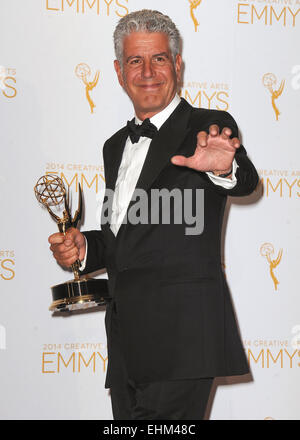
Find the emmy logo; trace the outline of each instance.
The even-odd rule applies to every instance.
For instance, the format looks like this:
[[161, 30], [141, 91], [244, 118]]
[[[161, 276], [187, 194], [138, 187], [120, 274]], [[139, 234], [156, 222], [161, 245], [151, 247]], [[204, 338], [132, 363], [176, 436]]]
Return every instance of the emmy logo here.
[[279, 110], [276, 105], [275, 101], [282, 93], [284, 88], [285, 82], [286, 81], [282, 80], [278, 90], [274, 90], [273, 86], [275, 86], [277, 82], [277, 80], [276, 76], [272, 73], [266, 73], [263, 77], [262, 81], [264, 86], [268, 89], [271, 95], [272, 106], [274, 110], [276, 117], [277, 122], [280, 114]]
[[194, 14], [194, 10], [200, 5], [202, 0], [189, 0], [190, 6], [190, 14], [194, 24], [195, 28], [195, 32], [197, 32], [197, 28], [199, 25], [199, 23], [196, 18]]
[[273, 281], [275, 289], [276, 290], [279, 283], [279, 282], [274, 274], [273, 270], [278, 266], [281, 260], [283, 251], [281, 248], [276, 259], [271, 259], [274, 254], [274, 248], [272, 244], [270, 243], [265, 243], [261, 246], [260, 250], [260, 254], [267, 259], [269, 266], [270, 275]]
[[89, 66], [85, 63], [81, 63], [76, 66], [75, 71], [76, 76], [82, 80], [85, 86], [86, 97], [89, 103], [91, 111], [92, 114], [95, 106], [95, 105], [90, 96], [90, 91], [94, 88], [95, 88], [98, 82], [99, 76], [99, 71], [96, 71], [96, 73], [93, 80], [88, 82], [88, 78], [91, 74], [91, 70]]

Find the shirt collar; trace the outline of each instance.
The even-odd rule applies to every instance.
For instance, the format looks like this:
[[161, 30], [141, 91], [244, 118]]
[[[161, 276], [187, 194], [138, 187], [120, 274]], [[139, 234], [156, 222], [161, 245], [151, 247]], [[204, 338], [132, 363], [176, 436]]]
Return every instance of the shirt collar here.
[[[181, 100], [178, 94], [175, 94], [175, 95], [172, 101], [160, 112], [156, 114], [152, 117], [150, 119], [151, 123], [152, 123], [157, 127], [158, 131], [160, 128], [164, 123], [179, 104]], [[142, 122], [135, 114], [135, 123], [137, 124], [141, 124]]]

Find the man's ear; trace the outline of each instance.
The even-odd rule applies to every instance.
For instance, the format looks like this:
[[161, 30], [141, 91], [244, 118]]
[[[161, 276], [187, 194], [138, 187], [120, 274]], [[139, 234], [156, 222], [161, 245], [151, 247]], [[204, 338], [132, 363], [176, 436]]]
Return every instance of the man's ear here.
[[182, 62], [182, 58], [180, 54], [178, 54], [176, 55], [175, 64], [175, 69], [177, 78], [177, 82], [180, 83], [181, 79], [181, 74]]
[[122, 87], [124, 87], [124, 83], [120, 64], [118, 60], [114, 60], [114, 67], [117, 74], [118, 79], [119, 83]]

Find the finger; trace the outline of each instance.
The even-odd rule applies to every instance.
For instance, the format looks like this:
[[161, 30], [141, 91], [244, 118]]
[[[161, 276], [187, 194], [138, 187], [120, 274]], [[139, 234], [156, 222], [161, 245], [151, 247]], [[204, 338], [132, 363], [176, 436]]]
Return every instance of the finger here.
[[240, 147], [240, 140], [236, 137], [234, 138], [232, 138], [231, 141], [232, 146], [236, 149]]
[[[68, 247], [74, 245], [74, 241], [72, 238], [72, 237], [65, 235], [62, 233], [58, 233], [51, 235], [48, 239], [49, 243], [54, 246], [59, 245], [67, 246]], [[51, 246], [50, 247], [51, 249]]]
[[226, 127], [224, 127], [221, 133], [222, 138], [227, 139], [231, 136], [232, 132], [230, 128]]
[[73, 248], [73, 250], [66, 252], [62, 253], [64, 254], [59, 253], [55, 253], [53, 254], [58, 263], [66, 266], [70, 266], [72, 264], [78, 259], [79, 259], [79, 253], [77, 248]]
[[219, 129], [218, 125], [214, 124], [209, 127], [209, 132], [210, 136], [214, 137], [219, 135]]
[[49, 243], [54, 244], [63, 243], [65, 239], [65, 238], [64, 234], [60, 233], [56, 233], [49, 236], [48, 241]]
[[65, 246], [65, 243], [61, 243], [63, 244], [54, 244], [50, 246], [50, 250], [54, 253], [59, 254], [63, 254], [70, 251], [75, 250], [73, 249], [78, 250], [77, 246], [74, 244], [71, 246]]
[[65, 260], [71, 258], [75, 257], [74, 256], [78, 257], [79, 253], [77, 248], [75, 247], [70, 250], [62, 252], [55, 250], [53, 254], [56, 259], [59, 260]]
[[66, 235], [65, 237], [64, 244], [67, 248], [68, 247], [74, 246], [75, 242], [74, 244], [74, 238], [72, 236], [68, 236]]
[[74, 256], [72, 257], [71, 257], [67, 259], [65, 259], [57, 260], [57, 264], [58, 263], [62, 266], [67, 267], [65, 268], [70, 268], [72, 264], [74, 264], [78, 259], [79, 261], [79, 258]]
[[197, 134], [197, 146], [204, 147], [208, 146], [207, 145], [207, 138], [208, 136], [206, 132], [204, 131], [202, 131]]

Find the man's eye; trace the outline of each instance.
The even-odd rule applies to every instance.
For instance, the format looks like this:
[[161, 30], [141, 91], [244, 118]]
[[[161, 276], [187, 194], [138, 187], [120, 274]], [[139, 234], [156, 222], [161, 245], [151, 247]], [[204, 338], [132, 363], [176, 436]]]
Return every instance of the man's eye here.
[[159, 56], [154, 58], [154, 62], [162, 64], [163, 63], [166, 61], [166, 58], [162, 56]]
[[139, 59], [132, 59], [134, 60], [130, 60], [129, 64], [132, 65], [136, 65], [140, 63], [142, 61]]

